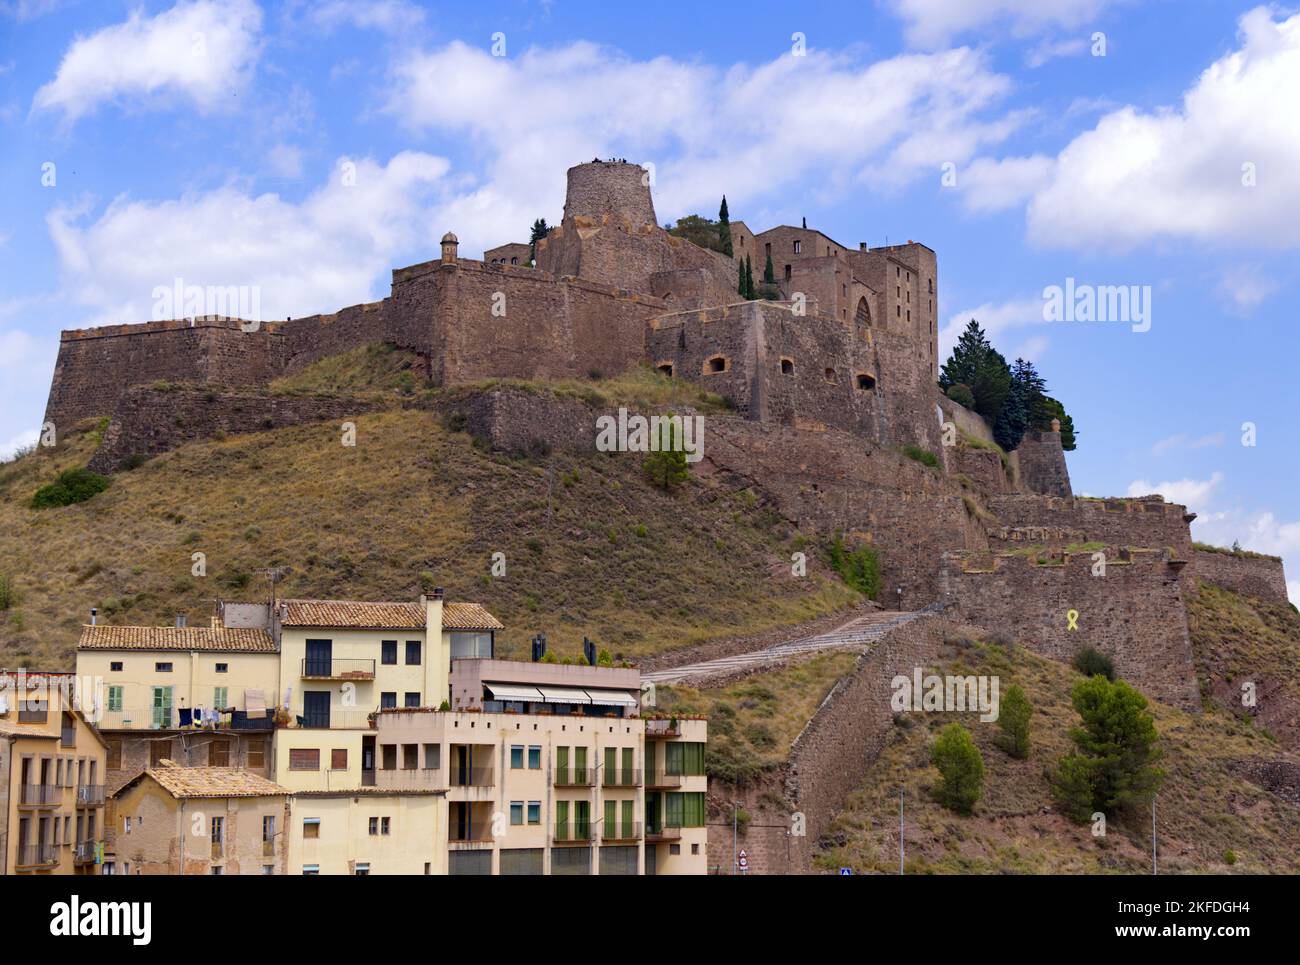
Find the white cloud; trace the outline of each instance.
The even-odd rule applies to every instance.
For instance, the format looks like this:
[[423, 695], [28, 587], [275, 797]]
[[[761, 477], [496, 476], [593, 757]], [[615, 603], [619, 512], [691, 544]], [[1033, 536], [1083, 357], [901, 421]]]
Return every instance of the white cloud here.
[[69, 123], [109, 102], [150, 106], [173, 101], [187, 101], [203, 112], [218, 110], [246, 85], [257, 57], [262, 12], [251, 0], [192, 0], [148, 18], [138, 9], [132, 11], [127, 21], [75, 40], [64, 55], [54, 79], [37, 90], [32, 110], [58, 110]]
[[267, 164], [276, 175], [287, 178], [296, 179], [301, 177], [303, 173], [303, 159], [301, 149], [292, 145], [276, 144], [267, 154]]
[[1226, 438], [1223, 433], [1214, 433], [1199, 437], [1189, 437], [1184, 434], [1177, 434], [1158, 440], [1152, 447], [1152, 453], [1156, 455], [1175, 449], [1197, 449], [1224, 444]]
[[1024, 157], [1012, 157], [1001, 159], [977, 158], [957, 173], [957, 185], [965, 209], [974, 213], [994, 212], [1020, 206], [1050, 181], [1054, 167], [1053, 159], [1040, 155]]
[[21, 23], [37, 19], [55, 11], [66, 4], [66, 0], [12, 0], [0, 4], [0, 13]]
[[[1282, 557], [1285, 571], [1294, 577], [1300, 570], [1300, 522], [1285, 522], [1278, 520], [1272, 512], [1249, 512], [1237, 509], [1201, 514], [1192, 525], [1194, 539], [1213, 545], [1228, 547], [1236, 543], [1246, 550]], [[1287, 582], [1288, 597], [1294, 602], [1300, 601], [1300, 580], [1292, 579]]]
[[395, 34], [417, 27], [425, 21], [425, 11], [416, 5], [405, 0], [328, 0], [311, 10], [311, 17], [321, 28], [332, 29], [344, 24], [360, 29], [372, 29]]
[[[1059, 154], [1049, 183], [1036, 192], [1027, 209], [1030, 240], [1042, 246], [1091, 249], [1100, 244], [1120, 252], [1161, 237], [1282, 247], [1300, 246], [1300, 163], [1300, 125], [1295, 122], [1295, 92], [1300, 89], [1300, 14], [1274, 21], [1272, 8], [1258, 7], [1239, 20], [1240, 48], [1213, 63], [1184, 95], [1181, 106], [1147, 112], [1129, 105], [1104, 116], [1092, 130], [1078, 136]], [[1242, 183], [1253, 170], [1255, 187]]]
[[[953, 313], [940, 331], [939, 354], [941, 358], [947, 358], [961, 333], [972, 319], [976, 320], [994, 346], [1005, 345], [1011, 335], [1021, 329], [1048, 324], [1043, 317], [1043, 301], [1040, 296], [997, 303], [985, 303]], [[1021, 355], [1028, 358], [1040, 357], [1046, 348], [1046, 335], [1030, 331], [1020, 351], [1012, 353], [1011, 358]]]
[[1070, 39], [1062, 40], [1046, 40], [1041, 42], [1028, 50], [1025, 55], [1025, 65], [1031, 69], [1040, 67], [1054, 59], [1081, 54], [1088, 49], [1089, 45], [1082, 36]]
[[262, 318], [271, 319], [329, 311], [388, 294], [384, 283], [396, 257], [410, 249], [432, 253], [437, 245], [431, 208], [444, 185], [448, 162], [424, 153], [402, 152], [383, 165], [368, 159], [356, 160], [355, 185], [344, 184], [342, 161], [332, 170], [328, 182], [297, 205], [272, 194], [253, 196], [231, 186], [170, 201], [156, 202], [117, 198], [90, 224], [86, 207], [57, 207], [46, 219], [62, 263], [65, 291], [77, 303], [93, 312], [93, 323], [138, 322], [152, 317], [154, 287], [171, 285], [178, 276], [187, 286], [254, 286], [259, 290]]
[[1206, 480], [1186, 479], [1151, 483], [1145, 480], [1136, 480], [1129, 485], [1127, 493], [1128, 497], [1134, 497], [1159, 493], [1169, 502], [1186, 506], [1193, 511], [1200, 511], [1207, 508], [1210, 496], [1222, 482], [1224, 477], [1222, 473], [1216, 471]]
[[812, 51], [805, 57], [782, 56], [758, 66], [738, 64], [724, 71], [663, 56], [641, 61], [585, 41], [550, 49], [532, 48], [506, 59], [456, 41], [439, 49], [407, 55], [393, 68], [387, 111], [409, 128], [465, 137], [488, 154], [487, 181], [464, 200], [464, 215], [479, 218], [476, 229], [489, 244], [516, 233], [536, 216], [558, 216], [564, 190], [556, 170], [592, 157], [614, 155], [656, 164], [656, 202], [663, 220], [716, 202], [723, 190], [741, 211], [812, 176], [828, 190], [846, 194], [866, 184], [891, 186], [922, 175], [937, 177], [944, 160], [961, 164], [984, 145], [1004, 139], [1020, 120], [1014, 114], [989, 115], [1009, 90], [1009, 80], [989, 70], [982, 54], [967, 49], [903, 56], [864, 65], [847, 57]]
[[1249, 314], [1260, 304], [1278, 291], [1281, 286], [1277, 280], [1265, 276], [1257, 267], [1249, 265], [1239, 265], [1226, 270], [1219, 281], [1218, 292], [1227, 299], [1238, 314]]
[[36, 444], [40, 437], [40, 430], [32, 429], [24, 431], [0, 444], [0, 462], [8, 461], [20, 450], [26, 449]]
[[943, 46], [955, 37], [992, 25], [1009, 28], [1015, 36], [1026, 36], [1054, 28], [1074, 28], [1086, 23], [1119, 0], [890, 0], [894, 11], [906, 22], [906, 34], [909, 44], [929, 48]]

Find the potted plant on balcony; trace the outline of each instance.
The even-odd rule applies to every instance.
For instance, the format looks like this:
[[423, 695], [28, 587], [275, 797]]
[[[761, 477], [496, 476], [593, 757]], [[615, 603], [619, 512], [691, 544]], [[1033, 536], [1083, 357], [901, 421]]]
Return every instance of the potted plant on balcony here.
[[377, 729], [378, 711], [371, 711], [367, 717], [370, 729]]

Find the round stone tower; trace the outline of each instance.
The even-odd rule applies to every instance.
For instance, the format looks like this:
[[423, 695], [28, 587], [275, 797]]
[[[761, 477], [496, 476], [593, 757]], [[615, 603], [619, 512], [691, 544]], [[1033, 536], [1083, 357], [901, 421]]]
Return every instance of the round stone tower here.
[[609, 221], [623, 221], [634, 227], [648, 224], [657, 225], [649, 184], [649, 175], [646, 169], [633, 163], [595, 161], [568, 168], [564, 222], [580, 217], [602, 224], [608, 215]]

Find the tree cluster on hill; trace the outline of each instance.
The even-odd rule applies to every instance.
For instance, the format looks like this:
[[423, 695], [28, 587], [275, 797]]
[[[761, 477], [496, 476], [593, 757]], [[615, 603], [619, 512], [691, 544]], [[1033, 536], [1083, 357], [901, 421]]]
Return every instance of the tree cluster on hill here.
[[686, 215], [678, 219], [675, 225], [665, 225], [665, 230], [671, 235], [685, 239], [701, 247], [716, 251], [729, 257], [733, 256], [728, 206], [724, 195], [720, 207], [718, 220], [709, 219], [696, 214]]
[[939, 384], [950, 399], [977, 412], [992, 425], [995, 441], [1007, 452], [1018, 447], [1026, 431], [1050, 429], [1053, 417], [1060, 421], [1062, 449], [1073, 450], [1076, 446], [1076, 435], [1072, 420], [1060, 402], [1048, 396], [1046, 382], [1031, 362], [1019, 357], [1012, 366], [991, 344], [978, 322], [972, 319], [959, 338], [948, 361], [942, 366]]

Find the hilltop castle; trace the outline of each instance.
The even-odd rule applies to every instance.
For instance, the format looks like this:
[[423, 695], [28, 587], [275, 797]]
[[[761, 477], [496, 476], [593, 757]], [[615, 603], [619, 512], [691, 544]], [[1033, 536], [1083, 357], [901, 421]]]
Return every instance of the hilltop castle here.
[[[614, 374], [644, 364], [732, 400], [737, 415], [710, 417], [708, 453], [698, 469], [756, 489], [779, 513], [807, 531], [840, 532], [878, 547], [887, 605], [912, 609], [939, 601], [1059, 658], [1089, 644], [1114, 655], [1119, 671], [1164, 700], [1199, 707], [1183, 598], [1191, 574], [1286, 599], [1280, 561], [1195, 552], [1188, 527], [1195, 515], [1156, 496], [1105, 500], [1074, 498], [1058, 431], [1029, 431], [1016, 452], [1001, 453], [981, 417], [946, 398], [937, 388], [937, 256], [923, 244], [849, 248], [815, 229], [780, 226], [755, 234], [742, 222], [731, 223], [732, 258], [670, 234], [658, 224], [645, 170], [631, 163], [595, 161], [570, 168], [563, 221], [535, 247], [515, 242], [492, 248], [480, 260], [462, 259], [455, 234], [443, 235], [439, 259], [394, 270], [389, 298], [329, 314], [251, 326], [226, 317], [167, 321], [63, 332], [45, 418], [61, 428], [89, 417], [112, 417], [91, 468], [113, 472], [128, 457], [153, 454], [216, 431], [245, 432], [354, 414], [366, 403], [344, 399], [267, 396], [268, 383], [324, 357], [380, 341], [412, 353], [435, 385], [452, 386], [500, 378], [540, 381]], [[589, 453], [595, 450], [591, 408], [573, 399], [540, 400], [499, 386], [452, 402], [473, 431], [500, 448], [526, 448], [533, 442]], [[772, 299], [744, 300], [737, 295], [737, 262], [747, 256], [761, 269], [771, 259], [775, 279]], [[194, 387], [162, 397], [150, 385], [160, 381]], [[1111, 564], [1098, 573], [1093, 556], [1103, 545]]]

